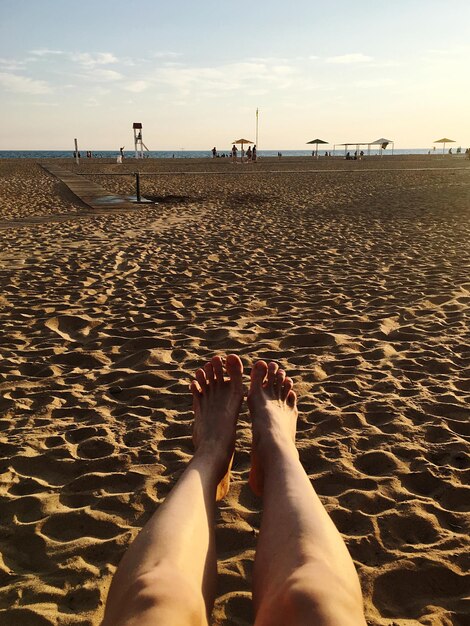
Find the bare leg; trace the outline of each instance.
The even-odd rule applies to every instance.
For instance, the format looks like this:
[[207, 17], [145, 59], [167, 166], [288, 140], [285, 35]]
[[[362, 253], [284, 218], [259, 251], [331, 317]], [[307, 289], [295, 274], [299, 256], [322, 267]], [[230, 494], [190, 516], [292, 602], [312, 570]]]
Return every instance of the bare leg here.
[[196, 379], [191, 385], [195, 418], [193, 437], [196, 448], [194, 457], [164, 503], [147, 523], [123, 558], [114, 576], [108, 596], [103, 626], [192, 625], [206, 625], [213, 606], [217, 571], [213, 524], [216, 496], [220, 499], [228, 491], [228, 474], [235, 444], [236, 424], [243, 397], [242, 378], [242, 363], [236, 355], [229, 355], [226, 360], [226, 372], [230, 380], [225, 380], [223, 363], [220, 357], [215, 357], [196, 373]]
[[359, 581], [352, 560], [340, 535], [316, 494], [300, 462], [295, 445], [295, 435], [297, 415], [296, 399], [292, 381], [277, 364], [258, 361], [252, 371], [248, 400], [253, 426], [253, 445], [250, 484], [255, 493], [263, 496], [264, 509], [254, 569], [253, 596], [256, 614], [255, 626], [311, 625], [332, 626], [365, 625]]

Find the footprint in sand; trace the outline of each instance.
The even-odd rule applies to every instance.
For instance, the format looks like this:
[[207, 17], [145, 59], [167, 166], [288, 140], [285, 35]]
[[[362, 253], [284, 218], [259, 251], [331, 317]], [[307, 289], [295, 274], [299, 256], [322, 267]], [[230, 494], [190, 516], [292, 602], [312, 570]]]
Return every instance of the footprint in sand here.
[[69, 341], [83, 341], [90, 337], [91, 331], [96, 327], [101, 324], [101, 321], [93, 319], [86, 315], [61, 315], [49, 319], [45, 322], [45, 326], [56, 333], [60, 336]]

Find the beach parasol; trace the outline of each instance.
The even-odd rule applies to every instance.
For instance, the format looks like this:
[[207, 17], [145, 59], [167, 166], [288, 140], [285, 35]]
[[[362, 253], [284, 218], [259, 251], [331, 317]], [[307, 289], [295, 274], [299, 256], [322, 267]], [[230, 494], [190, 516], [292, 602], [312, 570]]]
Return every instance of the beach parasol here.
[[386, 149], [389, 144], [392, 144], [392, 153], [393, 155], [394, 146], [394, 142], [391, 140], [382, 137], [369, 144], [368, 145], [369, 150], [368, 151], [368, 155], [370, 152], [370, 146], [373, 145], [371, 146], [379, 145], [380, 147], [380, 154], [382, 157], [382, 151]]
[[244, 144], [253, 144], [253, 142], [249, 140], [242, 138], [231, 142], [234, 144], [241, 144], [241, 160], [243, 163], [244, 151]]
[[444, 138], [435, 141], [432, 143], [442, 143], [443, 145], [443, 155], [445, 152], [445, 147], [446, 143], [455, 143], [455, 140], [454, 140], [447, 138], [444, 137]]
[[239, 139], [232, 142], [234, 144], [241, 144], [241, 149], [243, 152], [243, 148], [244, 144], [253, 144], [253, 142], [249, 140], [245, 139], [241, 138], [243, 139]]
[[319, 139], [315, 139], [308, 142], [306, 143], [309, 144], [315, 144], [316, 148], [315, 153], [316, 151], [316, 156], [318, 156], [318, 145], [321, 144], [328, 144], [329, 142]]

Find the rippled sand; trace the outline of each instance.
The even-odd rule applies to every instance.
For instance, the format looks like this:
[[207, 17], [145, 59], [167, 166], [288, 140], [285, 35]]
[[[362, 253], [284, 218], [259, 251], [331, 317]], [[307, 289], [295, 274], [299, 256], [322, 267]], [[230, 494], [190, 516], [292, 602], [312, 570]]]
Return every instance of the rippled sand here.
[[[94, 217], [70, 192], [32, 161], [0, 161], [0, 415], [0, 588], [1, 625], [99, 624], [110, 579], [127, 545], [164, 498], [191, 456], [191, 401], [187, 384], [194, 369], [215, 353], [238, 352], [247, 367], [256, 358], [278, 359], [294, 378], [300, 400], [299, 446], [301, 459], [315, 487], [347, 543], [361, 576], [369, 624], [385, 625], [468, 625], [470, 468], [470, 356], [469, 333], [470, 273], [470, 168], [462, 158], [393, 158], [357, 162], [293, 159], [242, 166], [220, 161], [146, 161], [139, 168], [163, 175], [143, 178], [143, 194], [159, 201], [158, 207]], [[216, 515], [220, 582], [214, 624], [243, 626], [252, 623], [250, 581], [261, 505], [248, 489], [250, 430], [245, 409], [241, 417], [231, 491]], [[82, 164], [83, 172], [135, 171], [135, 162], [119, 166], [96, 160]], [[112, 192], [132, 193], [133, 178], [93, 178]]]

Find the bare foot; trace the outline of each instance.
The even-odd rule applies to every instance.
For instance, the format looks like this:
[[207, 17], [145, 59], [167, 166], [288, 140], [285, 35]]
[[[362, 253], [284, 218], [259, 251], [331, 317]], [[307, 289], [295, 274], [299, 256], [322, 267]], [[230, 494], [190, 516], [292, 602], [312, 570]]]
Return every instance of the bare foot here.
[[263, 361], [259, 361], [252, 367], [250, 388], [247, 400], [252, 421], [253, 436], [252, 453], [252, 462], [249, 480], [250, 487], [256, 495], [263, 495], [264, 472], [263, 468], [276, 451], [283, 450], [297, 455], [295, 444], [296, 425], [298, 413], [292, 379], [286, 377], [286, 372], [274, 362], [267, 364]]
[[196, 371], [195, 378], [190, 385], [193, 396], [193, 408], [195, 416], [193, 431], [193, 440], [196, 450], [202, 453], [207, 453], [214, 461], [220, 474], [220, 480], [217, 490], [216, 499], [220, 500], [225, 496], [229, 488], [230, 472], [234, 452], [237, 421], [243, 398], [243, 385], [242, 381], [243, 367], [242, 363], [238, 356], [231, 354], [225, 358], [225, 364], [219, 356], [215, 356], [200, 369]]

